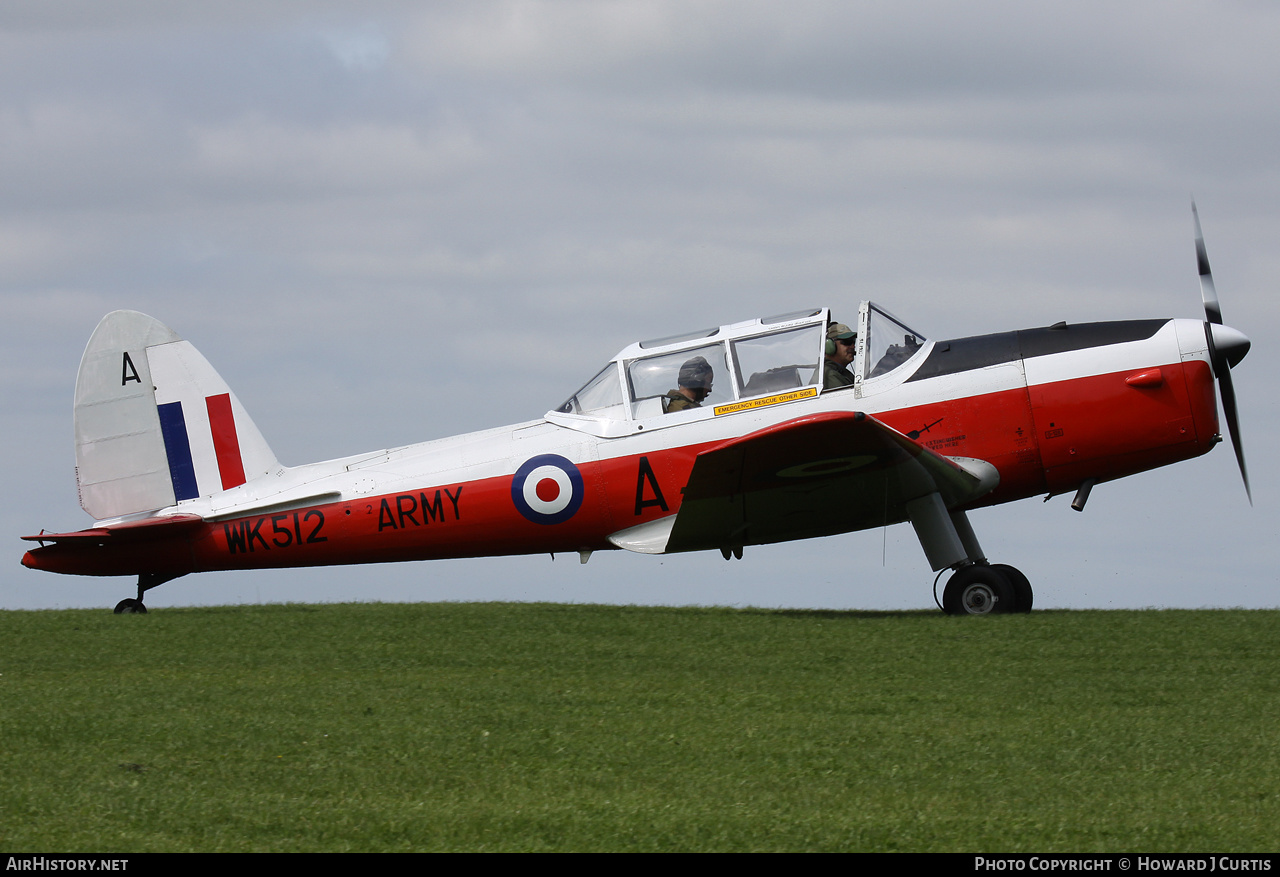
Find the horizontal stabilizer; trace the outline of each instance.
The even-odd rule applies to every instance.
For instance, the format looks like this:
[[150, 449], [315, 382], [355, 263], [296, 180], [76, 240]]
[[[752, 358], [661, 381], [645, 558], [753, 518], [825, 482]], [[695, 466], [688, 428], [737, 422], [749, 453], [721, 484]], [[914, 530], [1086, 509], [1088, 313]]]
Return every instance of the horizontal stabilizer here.
[[25, 553], [21, 563], [28, 568], [66, 574], [101, 576], [124, 575], [163, 576], [165, 580], [193, 571], [191, 541], [201, 537], [201, 530], [208, 525], [197, 515], [183, 514], [150, 518], [70, 533], [45, 533], [21, 538], [42, 543]]
[[44, 533], [20, 538], [26, 541], [98, 545], [115, 542], [150, 539], [162, 536], [176, 535], [187, 530], [194, 529], [204, 522], [199, 515], [172, 515], [119, 524], [108, 527], [97, 527], [69, 533]]

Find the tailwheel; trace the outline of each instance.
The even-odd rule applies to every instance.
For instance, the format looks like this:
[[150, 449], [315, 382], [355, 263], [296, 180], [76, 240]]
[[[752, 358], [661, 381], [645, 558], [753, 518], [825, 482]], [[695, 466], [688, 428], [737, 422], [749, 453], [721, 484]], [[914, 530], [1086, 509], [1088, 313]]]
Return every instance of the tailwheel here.
[[1015, 611], [1015, 589], [1004, 573], [995, 567], [979, 564], [960, 568], [949, 580], [943, 592], [943, 609], [949, 615], [987, 615]]
[[184, 573], [169, 574], [165, 573], [141, 573], [138, 580], [137, 591], [137, 598], [128, 598], [117, 604], [114, 610], [114, 614], [147, 614], [148, 610], [143, 602], [145, 592], [171, 580], [181, 577]]
[[1013, 590], [1013, 604], [1011, 609], [1005, 610], [1017, 613], [1027, 613], [1032, 610], [1033, 600], [1033, 589], [1027, 577], [1019, 570], [1007, 564], [994, 564], [990, 567], [1002, 573], [1009, 582]]

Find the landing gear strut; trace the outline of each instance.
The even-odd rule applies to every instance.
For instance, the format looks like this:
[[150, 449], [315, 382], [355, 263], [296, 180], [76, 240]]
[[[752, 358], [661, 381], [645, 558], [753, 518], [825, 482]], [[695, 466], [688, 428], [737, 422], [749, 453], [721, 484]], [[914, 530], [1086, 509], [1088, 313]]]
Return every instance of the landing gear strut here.
[[137, 598], [127, 598], [119, 602], [114, 609], [114, 614], [147, 614], [148, 610], [143, 601], [143, 596], [146, 591], [179, 577], [184, 574], [172, 574], [144, 573], [139, 575]]
[[949, 511], [939, 493], [933, 492], [906, 503], [909, 517], [933, 570], [940, 572], [948, 568], [955, 570], [944, 590], [941, 607], [946, 613], [956, 615], [979, 615], [1031, 611], [1033, 600], [1032, 588], [1026, 576], [1014, 567], [1004, 564], [989, 564], [964, 510]]

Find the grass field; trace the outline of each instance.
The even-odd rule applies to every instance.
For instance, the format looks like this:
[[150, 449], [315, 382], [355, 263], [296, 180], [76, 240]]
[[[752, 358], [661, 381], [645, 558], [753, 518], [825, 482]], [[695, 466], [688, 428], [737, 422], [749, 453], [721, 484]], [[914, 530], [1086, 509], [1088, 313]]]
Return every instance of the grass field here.
[[935, 612], [879, 613], [495, 604], [358, 604], [166, 609], [141, 617], [82, 610], [0, 613], [0, 850], [46, 852], [420, 850], [1275, 851], [1280, 845], [1280, 613], [1272, 611], [1037, 612], [1027, 616], [952, 618]]

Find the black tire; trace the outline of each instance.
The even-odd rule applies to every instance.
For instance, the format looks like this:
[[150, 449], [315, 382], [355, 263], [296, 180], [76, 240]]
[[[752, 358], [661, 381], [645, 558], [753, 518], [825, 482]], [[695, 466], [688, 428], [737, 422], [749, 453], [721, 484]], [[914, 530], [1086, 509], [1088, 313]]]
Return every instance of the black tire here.
[[1019, 570], [1007, 564], [994, 564], [990, 567], [1001, 572], [1009, 582], [1014, 592], [1013, 609], [1008, 611], [1020, 613], [1027, 613], [1032, 610], [1033, 600], [1033, 589], [1027, 577]]
[[943, 593], [943, 606], [945, 613], [953, 615], [987, 615], [1013, 611], [1015, 603], [1013, 587], [1003, 573], [990, 566], [975, 565], [961, 568], [949, 580]]
[[115, 605], [114, 614], [147, 614], [147, 609], [141, 601], [133, 598], [128, 598]]

